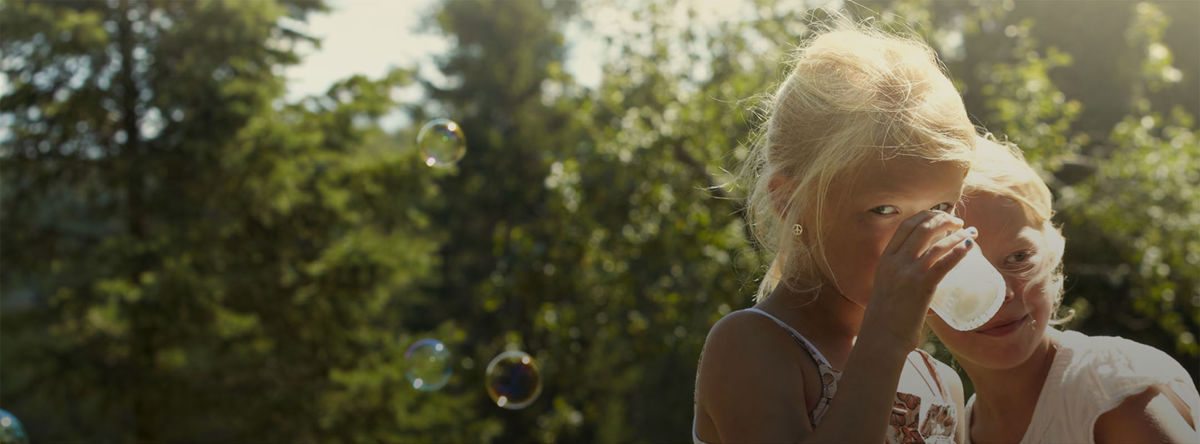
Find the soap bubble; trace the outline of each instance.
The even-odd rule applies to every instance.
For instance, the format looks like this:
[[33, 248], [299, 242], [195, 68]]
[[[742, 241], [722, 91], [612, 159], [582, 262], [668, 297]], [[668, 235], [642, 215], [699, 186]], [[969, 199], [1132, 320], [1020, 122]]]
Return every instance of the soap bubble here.
[[542, 386], [541, 376], [538, 367], [530, 355], [521, 351], [506, 351], [496, 356], [489, 364], [486, 371], [486, 386], [488, 393], [493, 400], [500, 407], [514, 410], [523, 408], [535, 401], [540, 394]]
[[404, 355], [406, 366], [406, 377], [414, 389], [422, 391], [434, 391], [443, 387], [449, 380], [452, 371], [451, 362], [451, 355], [448, 349], [442, 342], [435, 339], [426, 338], [414, 342], [407, 350]]
[[22, 425], [18, 419], [7, 411], [0, 409], [0, 444], [28, 444], [29, 442]]
[[460, 126], [455, 122], [449, 119], [439, 118], [430, 121], [423, 126], [418, 135], [418, 144], [425, 164], [430, 167], [447, 167], [457, 162], [465, 155], [466, 149], [465, 137]]

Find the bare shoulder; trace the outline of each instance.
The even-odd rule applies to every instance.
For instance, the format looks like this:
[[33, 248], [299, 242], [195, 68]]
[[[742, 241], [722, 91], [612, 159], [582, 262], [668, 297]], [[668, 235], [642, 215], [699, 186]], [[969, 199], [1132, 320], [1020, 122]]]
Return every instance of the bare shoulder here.
[[766, 317], [747, 311], [738, 311], [724, 316], [711, 329], [704, 344], [700, 363], [699, 388], [703, 390], [705, 382], [718, 383], [722, 386], [727, 386], [726, 382], [737, 377], [751, 377], [776, 370], [780, 361], [778, 348], [781, 344], [781, 333], [786, 339], [786, 333]]
[[766, 336], [768, 324], [773, 322], [760, 315], [744, 310], [740, 310], [728, 314], [721, 318], [710, 330], [705, 343], [705, 352], [717, 348], [721, 348], [731, 343], [748, 342], [752, 339], [760, 339]]
[[1188, 415], [1170, 397], [1169, 392], [1158, 386], [1151, 386], [1144, 391], [1126, 398], [1114, 408], [1102, 414], [1097, 420], [1094, 426], [1095, 442], [1100, 444], [1107, 443], [1140, 442], [1169, 443], [1195, 443], [1200, 436], [1187, 419]]
[[803, 374], [792, 359], [780, 359], [781, 347], [787, 347], [788, 334], [769, 319], [751, 312], [739, 311], [725, 316], [714, 325], [708, 335], [702, 352], [696, 383], [696, 399], [698, 406], [711, 420], [723, 441], [772, 441], [792, 439], [809, 427], [806, 421]]

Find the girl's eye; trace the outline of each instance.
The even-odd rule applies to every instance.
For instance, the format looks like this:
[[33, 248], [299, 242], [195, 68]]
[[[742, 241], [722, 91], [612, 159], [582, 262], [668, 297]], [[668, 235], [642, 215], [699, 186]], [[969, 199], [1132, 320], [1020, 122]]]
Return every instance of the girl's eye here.
[[877, 214], [884, 215], [888, 215], [900, 213], [894, 206], [888, 205], [882, 205], [884, 206], [879, 206], [871, 209], [870, 211]]
[[953, 204], [943, 202], [931, 208], [931, 210], [936, 211], [943, 211], [941, 212], [951, 213], [953, 209]]
[[1005, 264], [1022, 264], [1028, 261], [1032, 257], [1034, 253], [1029, 250], [1024, 250], [1012, 254], [1005, 258]]

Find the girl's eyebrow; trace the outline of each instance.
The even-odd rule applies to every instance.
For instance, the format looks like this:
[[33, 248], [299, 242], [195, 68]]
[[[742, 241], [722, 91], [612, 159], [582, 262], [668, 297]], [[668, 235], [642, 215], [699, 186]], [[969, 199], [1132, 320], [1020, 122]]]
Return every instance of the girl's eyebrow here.
[[1016, 239], [1028, 244], [1035, 245], [1040, 245], [1044, 237], [1043, 233], [1039, 230], [1033, 229], [1029, 227], [1024, 227], [1017, 233]]
[[1039, 247], [1044, 244], [1039, 242], [1026, 232], [1023, 232], [1008, 238], [1008, 241], [1002, 241], [1005, 246], [1023, 249]]
[[[868, 200], [918, 200], [911, 195], [918, 193], [907, 193], [891, 189], [879, 189], [862, 193], [862, 198]], [[955, 203], [960, 202], [962, 194], [957, 192], [953, 192], [942, 195], [942, 202]]]

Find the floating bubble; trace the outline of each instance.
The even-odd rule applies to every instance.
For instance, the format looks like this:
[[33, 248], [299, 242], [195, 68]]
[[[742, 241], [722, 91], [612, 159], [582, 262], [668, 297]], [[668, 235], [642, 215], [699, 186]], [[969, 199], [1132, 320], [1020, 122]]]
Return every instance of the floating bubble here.
[[421, 129], [418, 135], [418, 145], [425, 163], [428, 167], [447, 167], [457, 162], [465, 155], [466, 149], [465, 137], [460, 126], [454, 121], [443, 118], [439, 118], [428, 122]]
[[405, 351], [406, 377], [414, 389], [422, 391], [435, 391], [446, 385], [452, 372], [451, 355], [448, 349], [442, 342], [435, 339], [426, 338], [415, 342]]
[[542, 387], [540, 372], [532, 357], [527, 353], [520, 351], [506, 351], [494, 357], [487, 367], [485, 379], [488, 393], [493, 400], [500, 407], [514, 410], [523, 408], [534, 402], [540, 394]]
[[22, 425], [18, 419], [7, 411], [0, 409], [0, 444], [28, 444], [29, 442]]

